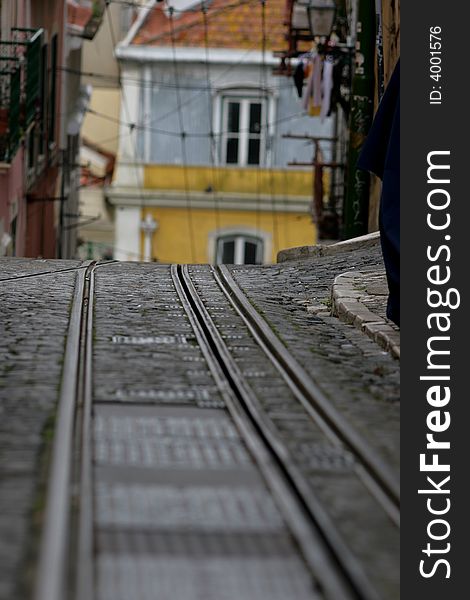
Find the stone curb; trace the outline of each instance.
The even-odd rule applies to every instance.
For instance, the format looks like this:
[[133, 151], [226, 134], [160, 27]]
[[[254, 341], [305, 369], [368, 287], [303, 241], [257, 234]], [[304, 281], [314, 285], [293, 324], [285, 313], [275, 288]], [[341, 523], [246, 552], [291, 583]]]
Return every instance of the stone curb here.
[[277, 262], [280, 263], [289, 261], [316, 257], [336, 255], [343, 252], [348, 252], [360, 249], [368, 248], [376, 246], [380, 243], [380, 236], [379, 232], [375, 232], [355, 238], [328, 245], [303, 246], [286, 249], [279, 252], [277, 256]]
[[392, 327], [382, 318], [370, 311], [361, 300], [365, 295], [354, 288], [354, 280], [358, 273], [356, 272], [347, 272], [336, 277], [332, 287], [332, 314], [344, 322], [351, 324], [365, 333], [395, 358], [400, 359], [400, 332], [396, 330]]

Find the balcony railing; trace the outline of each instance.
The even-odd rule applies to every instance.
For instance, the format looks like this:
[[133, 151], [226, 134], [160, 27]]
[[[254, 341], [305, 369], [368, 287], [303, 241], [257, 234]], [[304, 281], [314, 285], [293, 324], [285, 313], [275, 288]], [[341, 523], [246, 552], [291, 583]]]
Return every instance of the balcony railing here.
[[42, 98], [42, 58], [43, 30], [19, 29], [11, 29], [11, 40], [0, 40], [0, 162], [7, 163], [11, 161], [19, 147], [21, 141], [30, 127], [40, 119]]
[[18, 149], [21, 137], [20, 118], [21, 76], [21, 69], [19, 64], [12, 61], [5, 62], [2, 59], [0, 67], [0, 162], [10, 162]]

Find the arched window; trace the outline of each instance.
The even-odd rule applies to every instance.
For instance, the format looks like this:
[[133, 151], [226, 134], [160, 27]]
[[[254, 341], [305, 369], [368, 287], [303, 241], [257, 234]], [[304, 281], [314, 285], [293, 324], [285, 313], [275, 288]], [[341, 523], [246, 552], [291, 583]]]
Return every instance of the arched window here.
[[262, 264], [264, 253], [264, 243], [262, 239], [258, 237], [244, 234], [230, 234], [218, 236], [216, 244], [216, 264]]

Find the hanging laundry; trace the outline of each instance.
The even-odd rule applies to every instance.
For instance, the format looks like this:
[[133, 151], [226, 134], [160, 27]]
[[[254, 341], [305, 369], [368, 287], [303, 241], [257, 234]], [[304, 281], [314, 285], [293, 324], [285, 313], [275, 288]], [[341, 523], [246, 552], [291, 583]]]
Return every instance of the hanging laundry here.
[[323, 65], [323, 61], [322, 57], [317, 53], [313, 60], [313, 107], [321, 107], [322, 101], [322, 90], [321, 86]]
[[321, 108], [321, 106], [315, 106], [313, 98], [310, 98], [309, 104], [308, 111], [309, 116], [316, 117], [320, 116]]
[[299, 98], [302, 98], [305, 76], [304, 61], [299, 61], [293, 75], [294, 82]]
[[313, 80], [314, 75], [313, 70], [313, 64], [310, 60], [306, 67], [306, 73], [307, 83], [303, 93], [302, 100], [303, 107], [307, 112], [309, 109], [310, 101], [312, 97], [313, 93], [313, 84], [314, 78]]
[[334, 64], [333, 57], [328, 56], [325, 60], [323, 65], [322, 86], [322, 97], [320, 117], [323, 119], [329, 114], [330, 110], [331, 98], [331, 94], [333, 87], [333, 70]]
[[[331, 116], [332, 112], [335, 111], [338, 104], [340, 105], [347, 120], [349, 118], [350, 108], [350, 102], [343, 96], [341, 87], [344, 83], [345, 57], [340, 57], [335, 60], [333, 70], [333, 86], [331, 95], [330, 110], [327, 116]], [[346, 86], [349, 87], [349, 81], [347, 81]]]
[[299, 61], [294, 73], [294, 81], [297, 92], [302, 101], [303, 108], [311, 116], [319, 116], [323, 119], [330, 116], [337, 108], [339, 103], [347, 119], [350, 111], [349, 93], [342, 91], [350, 89], [350, 57], [347, 52], [337, 47], [336, 43], [330, 41], [325, 45], [317, 45], [311, 52], [303, 54], [298, 57]]

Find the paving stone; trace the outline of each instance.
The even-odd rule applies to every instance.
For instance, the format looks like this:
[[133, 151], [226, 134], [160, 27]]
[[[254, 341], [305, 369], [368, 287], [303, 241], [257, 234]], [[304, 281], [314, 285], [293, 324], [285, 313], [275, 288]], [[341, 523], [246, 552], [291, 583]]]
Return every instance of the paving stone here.
[[[123, 264], [101, 270], [96, 274], [93, 399], [95, 535], [97, 542], [98, 600], [131, 597], [137, 600], [161, 598], [195, 599], [250, 598], [262, 600], [280, 597], [289, 588], [296, 598], [316, 600], [317, 595], [311, 578], [297, 551], [283, 517], [240, 433], [230, 418], [219, 390], [192, 333], [188, 318], [172, 284], [169, 266]], [[227, 300], [209, 296], [208, 309], [218, 317], [226, 343], [250, 376], [261, 382], [268, 375], [249, 358], [257, 348], [251, 339], [241, 335], [226, 307]], [[207, 268], [195, 268], [197, 284], [205, 285]], [[211, 275], [207, 290], [220, 291]], [[295, 581], [290, 582], [291, 564], [295, 564]], [[224, 561], [224, 554], [230, 547], [230, 561]], [[271, 551], [264, 551], [267, 538]], [[231, 543], [223, 542], [230, 533]], [[122, 289], [129, 290], [123, 299]]]
[[0, 282], [1, 331], [0, 336], [0, 584], [0, 600], [22, 600], [31, 597], [25, 577], [34, 547], [32, 535], [33, 518], [37, 520], [36, 508], [41, 502], [39, 487], [43, 452], [50, 437], [48, 428], [55, 414], [70, 307], [74, 288], [75, 272], [68, 272], [45, 275], [39, 273], [80, 266], [78, 261], [7, 259], [1, 258], [0, 263], [0, 280], [34, 274], [38, 276]]
[[[372, 360], [376, 358], [383, 362], [383, 350], [361, 332], [331, 317], [330, 326], [321, 318], [308, 313], [308, 301], [312, 296], [319, 297], [317, 290], [304, 281], [302, 271], [283, 266], [272, 267], [235, 267], [236, 279], [253, 304], [292, 353], [323, 388], [332, 401], [359, 430], [398, 475], [398, 415], [396, 399], [398, 395], [397, 366], [391, 357], [386, 355], [388, 370], [384, 366], [380, 372]], [[252, 347], [248, 361], [262, 371], [271, 373], [268, 380], [246, 378], [256, 394], [264, 413], [286, 445], [293, 461], [300, 469], [306, 480], [312, 482], [312, 495], [319, 497], [338, 529], [380, 589], [388, 588], [391, 599], [397, 594], [399, 542], [398, 533], [388, 518], [364, 492], [351, 464], [335, 455], [335, 449], [327, 445], [324, 434], [310, 419], [302, 420], [290, 418], [293, 413], [303, 410], [289, 388], [279, 380], [265, 356], [249, 343], [249, 334], [241, 319], [233, 309], [229, 309], [232, 322], [237, 324], [247, 337], [243, 345]], [[205, 303], [208, 298], [223, 297], [222, 291], [210, 285], [211, 271], [206, 267], [207, 277], [195, 285]], [[328, 492], [334, 471], [341, 480], [348, 495], [358, 499], [357, 504], [344, 502], [338, 497]], [[393, 389], [394, 408], [382, 400], [378, 402], [375, 396], [385, 397], [381, 388], [385, 382]], [[327, 299], [332, 281], [329, 269], [325, 269], [326, 276], [320, 278], [320, 284], [325, 286]], [[217, 328], [220, 322], [220, 313], [208, 310]], [[277, 272], [274, 297], [270, 271], [275, 268]], [[236, 362], [240, 364], [239, 353], [235, 346], [230, 350]], [[364, 366], [370, 381], [360, 372]], [[322, 361], [315, 360], [315, 353], [321, 354]], [[374, 519], [374, 528], [368, 527]], [[292, 288], [301, 292], [297, 296]]]
[[[93, 338], [93, 436], [97, 600], [177, 598], [181, 600], [293, 598], [302, 600], [323, 598], [297, 550], [279, 507], [225, 406], [170, 277], [170, 269], [165, 265], [120, 263], [97, 270]], [[394, 470], [398, 471], [399, 370], [397, 362], [360, 331], [329, 315], [332, 277], [343, 272], [374, 273], [381, 263], [377, 249], [323, 256], [315, 260], [262, 267], [236, 266], [232, 271], [248, 297], [297, 360], [316, 379], [333, 403]], [[27, 600], [18, 590], [31, 540], [31, 518], [37, 498], [39, 478], [38, 460], [51, 432], [46, 429], [55, 411], [75, 273], [27, 279], [27, 285], [5, 283], [0, 290], [5, 316], [0, 348], [4, 360], [0, 369], [0, 474], [5, 491], [0, 502], [0, 598]], [[387, 600], [397, 598], [398, 566], [398, 537], [357, 475], [355, 460], [343, 447], [333, 444], [307, 414], [276, 370], [253, 341], [242, 320], [231, 309], [206, 266], [189, 267], [197, 287], [232, 356], [254, 392], [275, 433], [313, 493], [323, 503], [340, 532]], [[6, 277], [60, 267], [67, 263], [0, 261]]]

